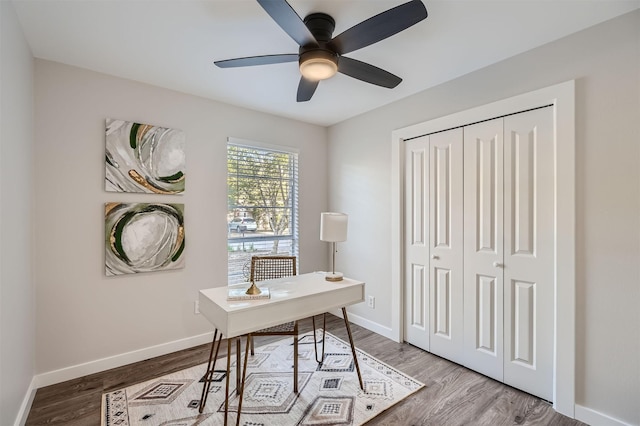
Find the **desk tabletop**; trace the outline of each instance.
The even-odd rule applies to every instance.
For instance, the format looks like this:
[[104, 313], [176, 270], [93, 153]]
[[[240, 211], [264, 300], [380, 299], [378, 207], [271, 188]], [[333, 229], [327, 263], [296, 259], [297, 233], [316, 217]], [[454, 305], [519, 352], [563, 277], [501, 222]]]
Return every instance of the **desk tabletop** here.
[[228, 289], [234, 287], [248, 288], [248, 283], [232, 286], [225, 286], [200, 290], [199, 299], [200, 311], [225, 337], [233, 337], [291, 321], [297, 320], [364, 301], [364, 282], [346, 278], [338, 282], [332, 282], [324, 280], [324, 273], [315, 272], [294, 276], [262, 281], [255, 284], [260, 288], [269, 288], [270, 299], [237, 300], [227, 301]]

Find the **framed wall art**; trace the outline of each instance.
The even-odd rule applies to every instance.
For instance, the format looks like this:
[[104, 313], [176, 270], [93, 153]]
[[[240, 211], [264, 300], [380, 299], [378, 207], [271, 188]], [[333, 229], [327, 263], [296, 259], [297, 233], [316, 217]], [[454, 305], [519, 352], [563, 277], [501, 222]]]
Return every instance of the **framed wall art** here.
[[184, 204], [140, 203], [116, 203], [105, 203], [105, 272], [107, 276], [178, 269], [184, 268], [185, 227], [184, 229]]
[[185, 189], [185, 133], [180, 130], [129, 121], [107, 118], [106, 123], [106, 153], [105, 190], [109, 192], [121, 192], [167, 194], [182, 194]]

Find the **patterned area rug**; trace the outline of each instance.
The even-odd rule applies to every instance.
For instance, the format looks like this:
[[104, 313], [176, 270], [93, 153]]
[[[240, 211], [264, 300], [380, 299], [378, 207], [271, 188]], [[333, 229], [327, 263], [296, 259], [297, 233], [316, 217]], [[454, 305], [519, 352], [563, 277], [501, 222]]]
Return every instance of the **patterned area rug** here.
[[[424, 386], [424, 385], [358, 349], [357, 354], [365, 390], [360, 389], [349, 344], [326, 332], [324, 363], [320, 366], [315, 360], [312, 334], [301, 335], [299, 342], [299, 359], [298, 394], [293, 392], [292, 337], [257, 348], [254, 355], [249, 357], [240, 424], [247, 426], [324, 425], [361, 425]], [[216, 371], [204, 412], [200, 415], [198, 410], [206, 364], [197, 366], [129, 387], [104, 394], [102, 402], [102, 426], [122, 426], [155, 425], [160, 426], [223, 425], [226, 357], [216, 362]], [[229, 424], [235, 424], [238, 402], [235, 392], [235, 355], [232, 355], [230, 391]], [[227, 350], [224, 343], [220, 350]]]

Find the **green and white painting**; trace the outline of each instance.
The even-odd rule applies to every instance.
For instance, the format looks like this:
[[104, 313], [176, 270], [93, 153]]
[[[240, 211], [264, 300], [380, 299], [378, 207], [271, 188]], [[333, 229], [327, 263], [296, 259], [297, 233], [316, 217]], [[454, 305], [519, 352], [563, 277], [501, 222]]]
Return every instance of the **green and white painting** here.
[[127, 121], [108, 118], [106, 122], [106, 157], [105, 190], [111, 192], [123, 192], [169, 194], [182, 194], [185, 189], [185, 137], [184, 132], [180, 130]]
[[184, 225], [184, 204], [136, 203], [105, 203], [105, 210], [105, 270], [107, 276], [177, 269], [184, 267], [185, 230]]

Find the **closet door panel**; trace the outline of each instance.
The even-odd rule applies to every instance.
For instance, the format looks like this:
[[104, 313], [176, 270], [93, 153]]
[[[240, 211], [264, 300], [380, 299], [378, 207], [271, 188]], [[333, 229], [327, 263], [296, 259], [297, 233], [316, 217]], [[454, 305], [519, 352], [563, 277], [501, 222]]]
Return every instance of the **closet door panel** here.
[[433, 319], [434, 317], [433, 330], [433, 334], [438, 337], [452, 340], [452, 317], [451, 290], [451, 281], [452, 271], [448, 269], [438, 268], [433, 268], [434, 277], [433, 282], [434, 299]]
[[463, 344], [463, 162], [463, 130], [459, 128], [430, 135], [429, 142], [430, 169], [429, 176], [429, 191], [430, 277], [430, 299], [431, 323], [429, 340], [431, 352], [457, 362], [462, 362]]
[[510, 116], [504, 119], [505, 133], [505, 228], [506, 232], [504, 265], [505, 293], [505, 351], [504, 382], [545, 399], [552, 400], [553, 358], [553, 271], [554, 265], [553, 182], [554, 170], [553, 109], [548, 107]]
[[497, 348], [497, 337], [498, 333], [496, 321], [497, 319], [497, 307], [499, 302], [496, 296], [498, 294], [497, 283], [497, 278], [493, 276], [476, 275], [476, 286], [474, 296], [476, 300], [475, 337], [475, 342], [476, 350], [483, 352], [494, 357], [498, 357]]
[[497, 119], [464, 127], [464, 340], [464, 365], [497, 380], [503, 380], [503, 273], [502, 267], [504, 247], [503, 242], [503, 130], [502, 119]]
[[428, 136], [405, 142], [405, 232], [404, 236], [405, 270], [404, 304], [405, 308], [405, 340], [410, 343], [425, 350], [429, 350], [429, 226], [428, 220], [429, 210], [429, 190], [428, 186], [429, 170], [429, 140]]

